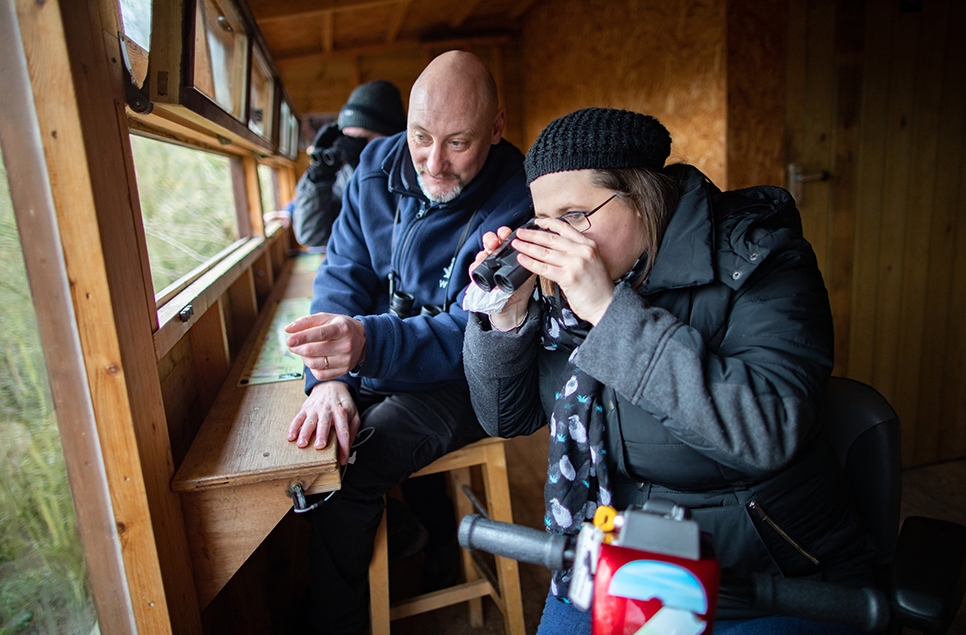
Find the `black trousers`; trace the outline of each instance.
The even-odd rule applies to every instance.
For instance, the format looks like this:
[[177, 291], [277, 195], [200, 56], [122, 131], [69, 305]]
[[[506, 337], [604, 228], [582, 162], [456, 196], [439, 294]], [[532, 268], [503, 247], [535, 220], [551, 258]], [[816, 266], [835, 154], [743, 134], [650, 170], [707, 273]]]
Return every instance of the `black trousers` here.
[[[362, 423], [354, 449], [355, 461], [346, 466], [341, 489], [307, 515], [312, 527], [310, 547], [310, 579], [307, 604], [302, 609], [311, 622], [308, 631], [320, 633], [363, 633], [367, 628], [369, 619], [368, 566], [372, 555], [374, 539], [384, 508], [383, 496], [393, 487], [405, 481], [409, 475], [448, 453], [486, 436], [473, 413], [466, 384], [459, 384], [429, 391], [386, 395], [364, 390], [358, 400]], [[453, 517], [451, 505], [439, 518]], [[426, 523], [434, 540], [432, 523]], [[455, 518], [450, 526], [455, 536]]]

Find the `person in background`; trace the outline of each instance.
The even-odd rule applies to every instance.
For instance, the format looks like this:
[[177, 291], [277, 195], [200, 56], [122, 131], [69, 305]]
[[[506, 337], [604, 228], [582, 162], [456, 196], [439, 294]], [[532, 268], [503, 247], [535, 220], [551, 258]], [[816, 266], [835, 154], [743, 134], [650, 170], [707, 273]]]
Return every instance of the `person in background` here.
[[[857, 521], [839, 463], [832, 452], [819, 413], [833, 362], [833, 329], [828, 297], [812, 248], [803, 236], [800, 215], [787, 191], [764, 186], [723, 193], [698, 169], [684, 164], [665, 165], [671, 149], [671, 134], [653, 117], [621, 110], [589, 107], [550, 122], [527, 153], [525, 167], [539, 229], [520, 230], [513, 244], [519, 264], [533, 274], [498, 310], [471, 313], [464, 340], [464, 362], [475, 411], [488, 434], [505, 437], [531, 433], [549, 423], [550, 435], [545, 524], [549, 532], [573, 536], [601, 504], [621, 510], [664, 498], [691, 509], [702, 531], [709, 534], [724, 575], [746, 578], [755, 573], [823, 579], [856, 585], [868, 582], [874, 549]], [[758, 616], [720, 597], [714, 633], [845, 633], [850, 629], [794, 618]], [[567, 603], [570, 572], [555, 572], [538, 633], [590, 634], [590, 616]], [[486, 236], [478, 264], [510, 235], [510, 228]]]
[[[288, 439], [299, 446], [321, 448], [334, 441], [343, 471], [342, 488], [308, 514], [312, 527], [309, 561], [311, 575], [307, 603], [298, 609], [312, 617], [314, 629], [327, 633], [363, 633], [368, 625], [368, 566], [387, 491], [402, 482], [407, 503], [418, 517], [417, 502], [404, 487], [431, 477], [407, 480], [408, 476], [440, 457], [486, 435], [473, 415], [462, 365], [463, 332], [467, 318], [459, 299], [469, 280], [467, 269], [482, 244], [482, 235], [501, 226], [517, 226], [531, 215], [520, 151], [502, 137], [505, 119], [493, 78], [479, 58], [464, 51], [452, 51], [436, 57], [419, 76], [411, 89], [407, 132], [374, 140], [367, 146], [350, 182], [323, 261], [315, 279], [311, 313], [287, 326], [289, 350], [301, 356], [306, 367], [306, 399], [288, 430]], [[431, 538], [426, 557], [432, 562], [435, 550], [452, 549], [457, 563], [456, 524], [452, 509], [435, 507], [435, 518], [448, 526], [426, 526]]]
[[308, 151], [312, 161], [297, 183], [295, 197], [288, 207], [297, 242], [313, 251], [324, 251], [334, 222], [341, 210], [343, 194], [366, 144], [374, 139], [395, 134], [406, 128], [406, 116], [398, 88], [389, 81], [378, 79], [361, 84], [354, 89], [341, 109], [336, 121], [320, 128]]

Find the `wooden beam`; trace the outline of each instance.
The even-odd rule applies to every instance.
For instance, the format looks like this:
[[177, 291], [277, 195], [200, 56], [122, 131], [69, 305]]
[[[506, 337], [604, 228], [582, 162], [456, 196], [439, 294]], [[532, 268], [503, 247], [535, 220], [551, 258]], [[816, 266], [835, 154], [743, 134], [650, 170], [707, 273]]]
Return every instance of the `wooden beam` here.
[[284, 2], [249, 3], [258, 25], [275, 23], [292, 20], [302, 20], [313, 17], [317, 17], [327, 12], [338, 11], [348, 11], [366, 9], [394, 4], [401, 0], [291, 0]]
[[180, 503], [169, 487], [173, 471], [166, 420], [152, 343], [134, 214], [130, 201], [137, 196], [133, 169], [124, 150], [129, 144], [124, 103], [117, 102], [109, 59], [118, 53], [105, 51], [104, 31], [115, 27], [102, 22], [102, 14], [95, 3], [19, 0], [16, 5], [54, 204], [81, 355], [119, 539], [118, 545], [124, 565], [128, 593], [138, 633], [202, 633], [202, 629]]
[[406, 39], [404, 40], [397, 40], [391, 43], [386, 43], [338, 49], [328, 53], [320, 51], [305, 51], [290, 55], [277, 57], [275, 60], [284, 78], [284, 67], [322, 64], [354, 57], [410, 49], [417, 49], [421, 43], [415, 39]]
[[264, 234], [264, 225], [263, 214], [266, 210], [262, 209], [261, 185], [258, 175], [258, 162], [253, 156], [246, 156], [241, 159], [243, 170], [243, 179], [247, 197], [247, 210], [244, 210], [246, 218], [239, 218], [239, 224], [244, 223], [248, 232], [248, 236]]
[[480, 3], [480, 0], [465, 0], [459, 6], [450, 18], [449, 23], [449, 28], [457, 28], [464, 23]]
[[394, 12], [387, 30], [386, 39], [386, 43], [390, 44], [394, 42], [398, 36], [400, 30], [413, 0], [402, 0], [397, 6]]
[[152, 9], [150, 59], [148, 71], [150, 73], [148, 86], [152, 103], [161, 103], [178, 104], [181, 83], [183, 58], [182, 53], [182, 22], [184, 14], [184, 0], [172, 0], [167, 2], [158, 2], [150, 4]]

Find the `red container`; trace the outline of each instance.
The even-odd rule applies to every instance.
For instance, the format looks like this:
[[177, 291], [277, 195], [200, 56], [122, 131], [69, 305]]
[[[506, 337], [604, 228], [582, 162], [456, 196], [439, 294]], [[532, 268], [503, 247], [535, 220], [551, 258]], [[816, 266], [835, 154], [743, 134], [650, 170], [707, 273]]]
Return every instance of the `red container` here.
[[711, 558], [693, 560], [604, 544], [601, 548], [594, 584], [593, 635], [695, 635], [712, 633], [713, 621], [720, 576], [718, 560]]

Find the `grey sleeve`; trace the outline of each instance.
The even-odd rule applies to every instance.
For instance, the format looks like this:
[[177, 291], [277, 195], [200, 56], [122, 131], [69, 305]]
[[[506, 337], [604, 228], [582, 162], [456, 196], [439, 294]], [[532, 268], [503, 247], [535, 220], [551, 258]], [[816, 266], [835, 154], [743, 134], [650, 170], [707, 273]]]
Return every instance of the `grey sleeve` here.
[[532, 300], [528, 317], [521, 328], [506, 333], [490, 329], [488, 316], [470, 312], [465, 334], [463, 353], [464, 368], [474, 409], [481, 424], [490, 436], [510, 437], [530, 434], [545, 424], [545, 418], [540, 399], [536, 356], [539, 345], [539, 306]]

